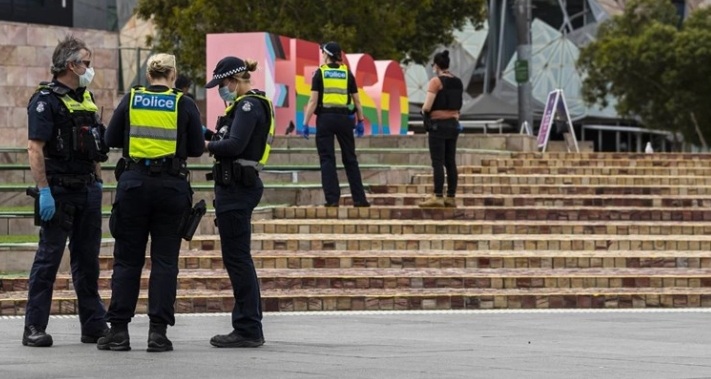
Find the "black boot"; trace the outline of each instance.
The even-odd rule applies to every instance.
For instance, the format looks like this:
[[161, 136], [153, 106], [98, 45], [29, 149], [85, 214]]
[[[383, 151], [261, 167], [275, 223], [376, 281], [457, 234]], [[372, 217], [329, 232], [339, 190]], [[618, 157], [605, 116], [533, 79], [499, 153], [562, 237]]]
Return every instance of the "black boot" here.
[[163, 324], [155, 323], [151, 322], [149, 327], [149, 331], [147, 352], [164, 352], [173, 350], [173, 346], [171, 341], [167, 338], [166, 333], [167, 325]]
[[131, 350], [127, 324], [118, 324], [112, 323], [110, 331], [104, 336], [99, 338], [97, 342], [97, 349], [101, 350], [122, 351], [129, 351]]
[[250, 338], [244, 337], [239, 334], [235, 331], [231, 333], [226, 335], [217, 335], [211, 338], [210, 343], [213, 346], [223, 348], [251, 347], [258, 347], [263, 345], [265, 341], [263, 337], [254, 338]]
[[97, 332], [89, 333], [82, 333], [81, 338], [81, 342], [84, 343], [92, 344], [97, 343], [98, 340], [102, 337], [107, 335], [110, 331], [108, 327], [107, 328]]
[[50, 334], [45, 333], [44, 328], [40, 328], [33, 325], [28, 325], [30, 326], [25, 326], [22, 341], [23, 346], [38, 347], [49, 347], [53, 345], [53, 340]]

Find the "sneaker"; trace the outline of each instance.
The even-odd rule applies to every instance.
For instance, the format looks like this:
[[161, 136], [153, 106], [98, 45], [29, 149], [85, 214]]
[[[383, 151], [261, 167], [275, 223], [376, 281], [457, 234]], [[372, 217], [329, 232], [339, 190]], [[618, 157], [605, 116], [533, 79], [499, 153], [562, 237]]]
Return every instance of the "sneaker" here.
[[148, 343], [147, 352], [164, 352], [173, 350], [173, 346], [171, 341], [167, 338], [166, 333], [166, 325], [160, 324], [155, 324], [151, 323], [149, 329]]
[[445, 205], [444, 201], [442, 197], [432, 196], [419, 203], [418, 206], [422, 208], [441, 208], [445, 206]]
[[122, 351], [131, 351], [130, 340], [128, 332], [127, 325], [123, 325], [122, 327], [117, 327], [113, 324], [109, 332], [109, 333], [102, 337], [97, 340], [97, 349], [101, 350]]
[[235, 331], [231, 333], [226, 335], [217, 335], [211, 338], [210, 343], [213, 346], [221, 348], [232, 348], [247, 347], [252, 348], [262, 346], [265, 342], [264, 337], [254, 338], [247, 338], [240, 335]]
[[93, 333], [85, 333], [87, 334], [82, 333], [81, 337], [81, 341], [82, 343], [93, 344], [97, 343], [98, 339], [106, 335], [110, 332], [110, 328], [107, 328], [99, 332]]
[[23, 346], [38, 347], [49, 347], [53, 345], [53, 340], [51, 336], [44, 331], [44, 328], [40, 328], [33, 325], [28, 325], [30, 326], [25, 326], [22, 341]]
[[444, 198], [444, 207], [451, 208], [457, 208], [456, 202], [454, 197], [453, 197], [448, 196]]

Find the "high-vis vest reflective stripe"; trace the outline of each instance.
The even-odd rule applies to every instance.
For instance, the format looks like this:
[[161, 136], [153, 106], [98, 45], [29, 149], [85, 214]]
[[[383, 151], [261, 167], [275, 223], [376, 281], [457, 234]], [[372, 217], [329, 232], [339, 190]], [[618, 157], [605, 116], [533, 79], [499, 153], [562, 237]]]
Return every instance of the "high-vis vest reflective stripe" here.
[[350, 98], [348, 92], [348, 69], [346, 65], [341, 65], [337, 68], [331, 68], [327, 65], [322, 65], [320, 68], [323, 81], [323, 86], [322, 107], [327, 108], [346, 108], [350, 102]]
[[79, 112], [85, 112], [96, 113], [98, 110], [98, 108], [92, 100], [90, 92], [85, 90], [83, 95], [83, 99], [81, 103], [75, 100], [66, 94], [58, 98], [64, 103], [64, 104], [70, 113]]
[[131, 89], [131, 94], [129, 108], [130, 131], [129, 136], [129, 157], [135, 159], [154, 159], [174, 156], [177, 148], [178, 120], [178, 102], [183, 93], [170, 90], [163, 92], [151, 92], [142, 87]]
[[264, 168], [269, 157], [274, 136], [275, 124], [274, 108], [271, 100], [264, 96], [253, 94], [248, 94], [238, 97], [225, 111], [225, 115], [229, 115], [233, 108], [243, 99], [249, 96], [261, 99], [267, 102], [269, 108], [270, 126], [265, 147], [262, 156], [258, 162], [250, 160], [238, 159], [235, 161], [243, 166], [251, 166], [260, 171]]

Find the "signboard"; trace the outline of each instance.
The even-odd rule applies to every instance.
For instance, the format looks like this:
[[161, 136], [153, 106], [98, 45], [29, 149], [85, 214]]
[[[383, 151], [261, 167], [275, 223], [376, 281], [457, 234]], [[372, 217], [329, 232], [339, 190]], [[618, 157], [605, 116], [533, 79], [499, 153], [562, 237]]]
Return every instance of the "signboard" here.
[[[547, 99], [537, 138], [538, 147], [545, 151], [550, 137], [551, 129], [556, 119], [562, 119], [566, 124], [566, 130], [563, 134], [565, 139], [568, 152], [579, 152], [579, 148], [572, 121], [570, 117], [562, 89], [557, 89], [550, 92]], [[573, 137], [566, 136], [566, 132]]]

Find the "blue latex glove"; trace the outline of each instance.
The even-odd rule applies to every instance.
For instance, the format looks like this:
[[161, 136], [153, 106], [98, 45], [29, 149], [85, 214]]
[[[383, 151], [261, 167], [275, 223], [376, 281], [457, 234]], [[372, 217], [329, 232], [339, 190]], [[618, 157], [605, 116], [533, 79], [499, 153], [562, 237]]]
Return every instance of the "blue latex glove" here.
[[55, 201], [52, 195], [49, 187], [44, 187], [39, 189], [40, 199], [39, 197], [40, 215], [41, 220], [46, 221], [50, 221], [53, 217], [55, 213]]
[[297, 129], [297, 134], [302, 135], [305, 139], [309, 139], [309, 126], [306, 124], [304, 124], [298, 131]]
[[458, 132], [462, 132], [463, 131], [463, 127], [461, 123], [458, 123], [457, 130]]
[[96, 181], [96, 183], [100, 190], [103, 190], [103, 182], [101, 181]]
[[362, 121], [358, 121], [355, 128], [355, 132], [357, 137], [363, 137], [365, 131], [364, 128], [364, 122]]

